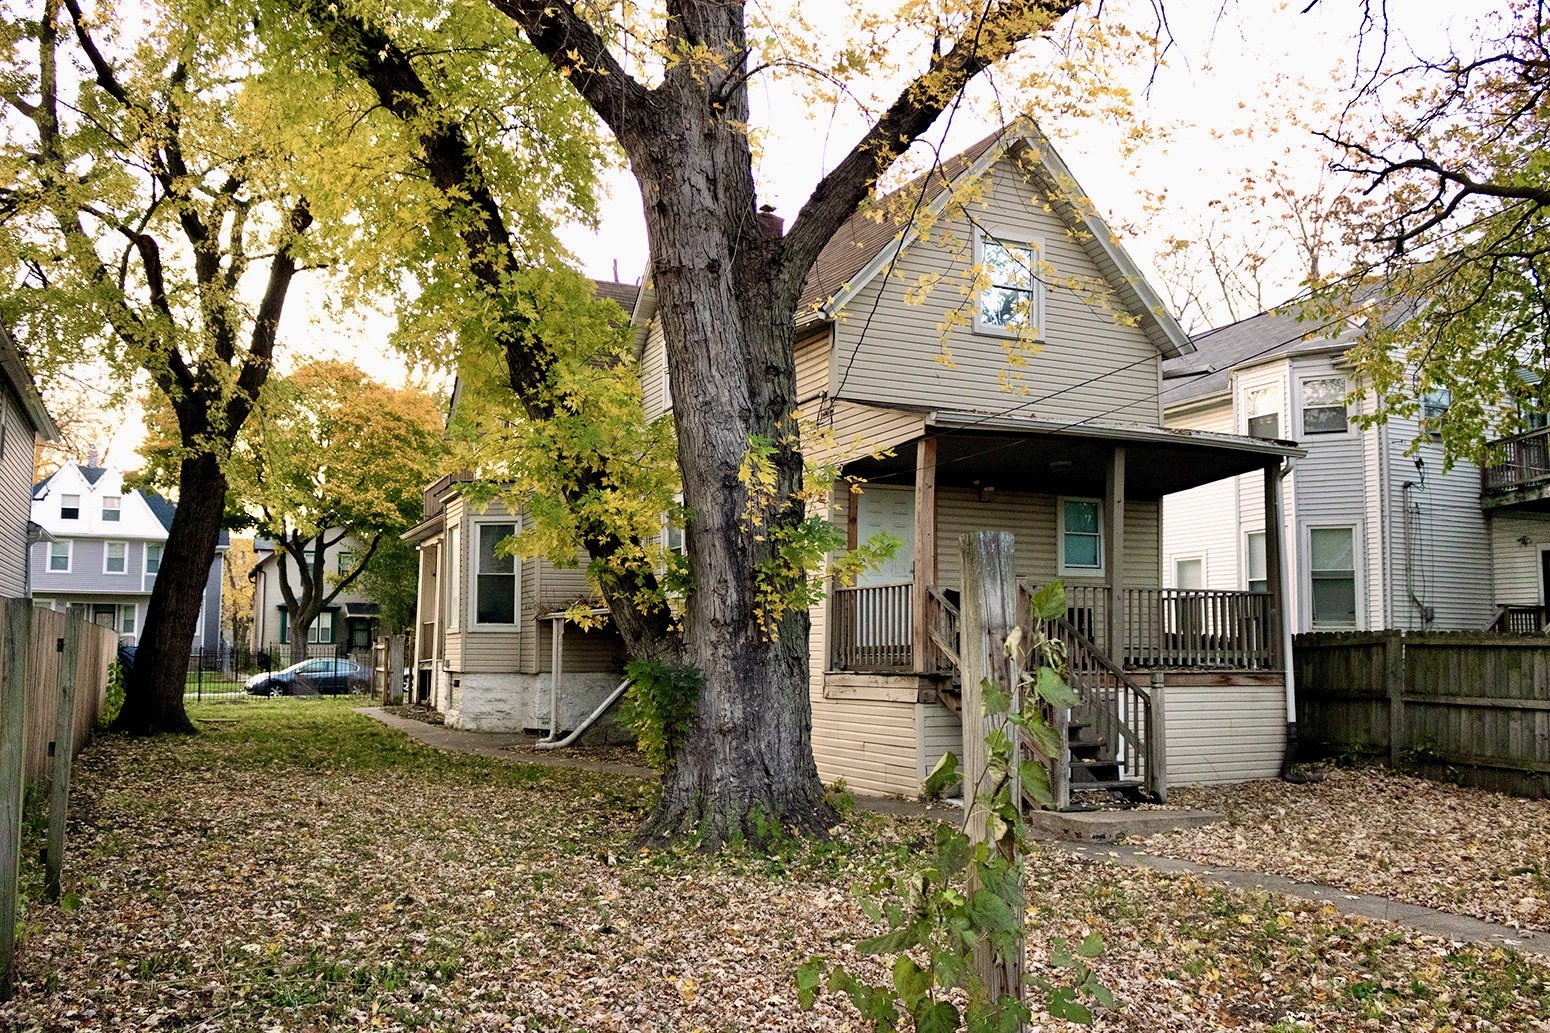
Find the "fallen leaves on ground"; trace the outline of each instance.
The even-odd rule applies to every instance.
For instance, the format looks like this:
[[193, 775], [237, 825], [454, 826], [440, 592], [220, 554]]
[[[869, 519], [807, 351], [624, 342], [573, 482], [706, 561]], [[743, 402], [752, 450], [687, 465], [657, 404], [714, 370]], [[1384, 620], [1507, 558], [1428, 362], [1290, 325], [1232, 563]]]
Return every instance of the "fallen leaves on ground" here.
[[1226, 820], [1210, 826], [1154, 835], [1137, 842], [1149, 852], [1208, 864], [1275, 874], [1377, 895], [1523, 928], [1550, 929], [1550, 801], [1524, 799], [1365, 768], [1330, 768], [1321, 783], [1298, 785], [1273, 780], [1170, 791], [1169, 804], [1224, 813]]
[[[881, 980], [879, 960], [854, 957], [849, 945], [872, 932], [851, 891], [882, 866], [918, 863], [932, 837], [926, 823], [855, 814], [830, 844], [803, 844], [771, 857], [638, 852], [628, 837], [653, 801], [653, 786], [623, 777], [434, 753], [330, 701], [283, 700], [236, 710], [238, 721], [194, 738], [99, 740], [84, 754], [76, 777], [67, 885], [81, 900], [74, 912], [28, 903], [15, 1000], [0, 1007], [0, 1028], [11, 1030], [163, 1029], [220, 1030], [858, 1031], [850, 1003], [830, 994], [810, 1013], [798, 1009], [793, 971], [806, 956], [819, 952]], [[1109, 947], [1095, 965], [1120, 1000], [1093, 1028], [1163, 1033], [1185, 1030], [1547, 1030], [1550, 970], [1506, 950], [1449, 944], [1271, 895], [1230, 892], [1186, 877], [1099, 865], [1051, 849], [1031, 860], [1030, 967], [1041, 973], [1054, 941], [1101, 931]], [[294, 742], [286, 740], [275, 715], [296, 723]], [[1037, 1029], [1077, 1029], [1043, 1017]]]

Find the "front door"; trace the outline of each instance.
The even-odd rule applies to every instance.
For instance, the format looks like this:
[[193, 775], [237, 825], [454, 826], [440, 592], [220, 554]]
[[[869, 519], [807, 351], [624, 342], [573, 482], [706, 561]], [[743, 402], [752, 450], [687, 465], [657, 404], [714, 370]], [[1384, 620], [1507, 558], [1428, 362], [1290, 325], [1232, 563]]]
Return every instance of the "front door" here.
[[864, 542], [877, 533], [886, 532], [900, 539], [902, 543], [898, 550], [875, 571], [869, 571], [859, 576], [856, 583], [860, 588], [905, 583], [913, 580], [914, 562], [913, 534], [914, 526], [914, 487], [866, 485], [860, 495], [856, 497], [858, 542]]

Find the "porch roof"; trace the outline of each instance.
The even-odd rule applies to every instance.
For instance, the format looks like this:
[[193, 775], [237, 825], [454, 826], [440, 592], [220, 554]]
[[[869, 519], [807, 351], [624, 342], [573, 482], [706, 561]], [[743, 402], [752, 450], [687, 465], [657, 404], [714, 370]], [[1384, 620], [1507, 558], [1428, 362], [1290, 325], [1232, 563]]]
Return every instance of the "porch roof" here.
[[[1103, 495], [1108, 451], [1114, 445], [1126, 446], [1126, 494], [1133, 499], [1151, 499], [1241, 474], [1253, 472], [1286, 458], [1304, 456], [1306, 451], [1293, 442], [1140, 425], [1091, 422], [1077, 425], [966, 413], [936, 412], [927, 415], [926, 426], [937, 437], [937, 484], [1053, 494]], [[905, 449], [882, 459], [866, 458], [847, 464], [846, 470], [873, 481], [913, 483], [915, 464], [913, 450]]]

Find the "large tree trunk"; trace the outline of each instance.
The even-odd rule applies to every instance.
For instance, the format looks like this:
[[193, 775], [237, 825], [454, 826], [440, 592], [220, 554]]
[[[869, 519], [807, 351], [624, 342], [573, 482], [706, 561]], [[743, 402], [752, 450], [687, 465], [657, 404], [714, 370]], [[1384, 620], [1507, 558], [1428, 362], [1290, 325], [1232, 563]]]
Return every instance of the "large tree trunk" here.
[[124, 706], [113, 728], [136, 734], [195, 731], [184, 709], [184, 690], [192, 643], [220, 533], [227, 483], [216, 457], [206, 454], [183, 459], [179, 476], [179, 500], [160, 569], [157, 573], [133, 667], [126, 678]]
[[[688, 525], [686, 545], [697, 588], [687, 598], [681, 659], [703, 675], [697, 714], [664, 782], [660, 804], [641, 831], [645, 839], [696, 838], [709, 849], [736, 837], [763, 841], [778, 829], [822, 835], [834, 821], [813, 761], [808, 686], [808, 613], [798, 606], [771, 628], [757, 588], [756, 570], [774, 556], [774, 529], [801, 523], [802, 460], [796, 444], [793, 307], [770, 288], [779, 241], [765, 237], [758, 219], [747, 137], [734, 123], [746, 119], [746, 95], [737, 92], [728, 111], [717, 110], [691, 75], [670, 81], [680, 92], [668, 133], [662, 121], [630, 143], [631, 159], [642, 186], [652, 250], [652, 280], [666, 341]], [[756, 439], [773, 444], [774, 490], [753, 498], [738, 472]], [[695, 12], [706, 20], [728, 19], [708, 33], [714, 38], [742, 37], [739, 12], [706, 5]]]

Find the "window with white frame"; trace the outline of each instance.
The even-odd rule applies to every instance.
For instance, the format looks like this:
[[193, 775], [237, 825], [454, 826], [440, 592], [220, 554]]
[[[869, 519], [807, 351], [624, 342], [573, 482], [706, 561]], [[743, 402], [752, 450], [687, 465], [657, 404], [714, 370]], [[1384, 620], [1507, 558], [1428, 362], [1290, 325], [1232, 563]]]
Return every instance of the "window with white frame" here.
[[1267, 553], [1267, 540], [1265, 531], [1248, 533], [1246, 545], [1247, 589], [1253, 592], [1264, 592], [1269, 590]]
[[336, 555], [336, 572], [338, 576], [342, 577], [351, 571], [355, 562], [353, 552], [341, 549]]
[[72, 546], [74, 542], [68, 540], [57, 540], [49, 544], [49, 551], [48, 570], [51, 572], [68, 573], [71, 569]]
[[127, 542], [105, 542], [104, 567], [104, 573], [125, 573], [127, 569]]
[[161, 543], [148, 543], [146, 546], [145, 565], [146, 574], [158, 574], [164, 547]]
[[[325, 611], [315, 618], [308, 630], [306, 642], [310, 645], [334, 643], [335, 615], [332, 611]], [[279, 636], [281, 645], [290, 644], [290, 623], [288, 611], [282, 607], [279, 611]], [[195, 635], [198, 637], [198, 628]]]
[[80, 494], [61, 494], [60, 498], [61, 514], [61, 519], [68, 520], [74, 520], [79, 519], [80, 511]]
[[1305, 435], [1346, 433], [1349, 425], [1346, 400], [1348, 392], [1346, 379], [1342, 377], [1309, 379], [1302, 382], [1302, 431]]
[[1280, 437], [1280, 424], [1281, 394], [1279, 385], [1265, 385], [1247, 390], [1245, 397], [1248, 435], [1255, 438], [1276, 439]]
[[120, 522], [121, 496], [104, 496], [101, 501], [101, 517], [104, 522]]
[[1174, 588], [1184, 590], [1198, 590], [1204, 588], [1204, 563], [1202, 558], [1197, 557], [1179, 558], [1175, 560], [1175, 569]]
[[1354, 527], [1327, 527], [1309, 529], [1309, 575], [1310, 579], [1311, 623], [1313, 627], [1354, 627], [1357, 622]]
[[1060, 567], [1061, 573], [1097, 573], [1103, 570], [1101, 511], [1101, 501], [1094, 499], [1063, 498], [1058, 500], [1059, 510]]
[[134, 635], [136, 628], [136, 606], [132, 604], [122, 604], [118, 631], [123, 634]]
[[500, 550], [500, 543], [514, 535], [516, 530], [515, 524], [510, 522], [476, 524], [474, 588], [474, 618], [477, 625], [512, 625], [516, 623], [518, 570], [513, 556]]
[[977, 262], [985, 285], [976, 300], [974, 329], [979, 332], [1010, 336], [1016, 336], [1030, 330], [1043, 331], [1043, 285], [1038, 276], [1040, 245], [1035, 241], [1018, 241], [976, 233]]

